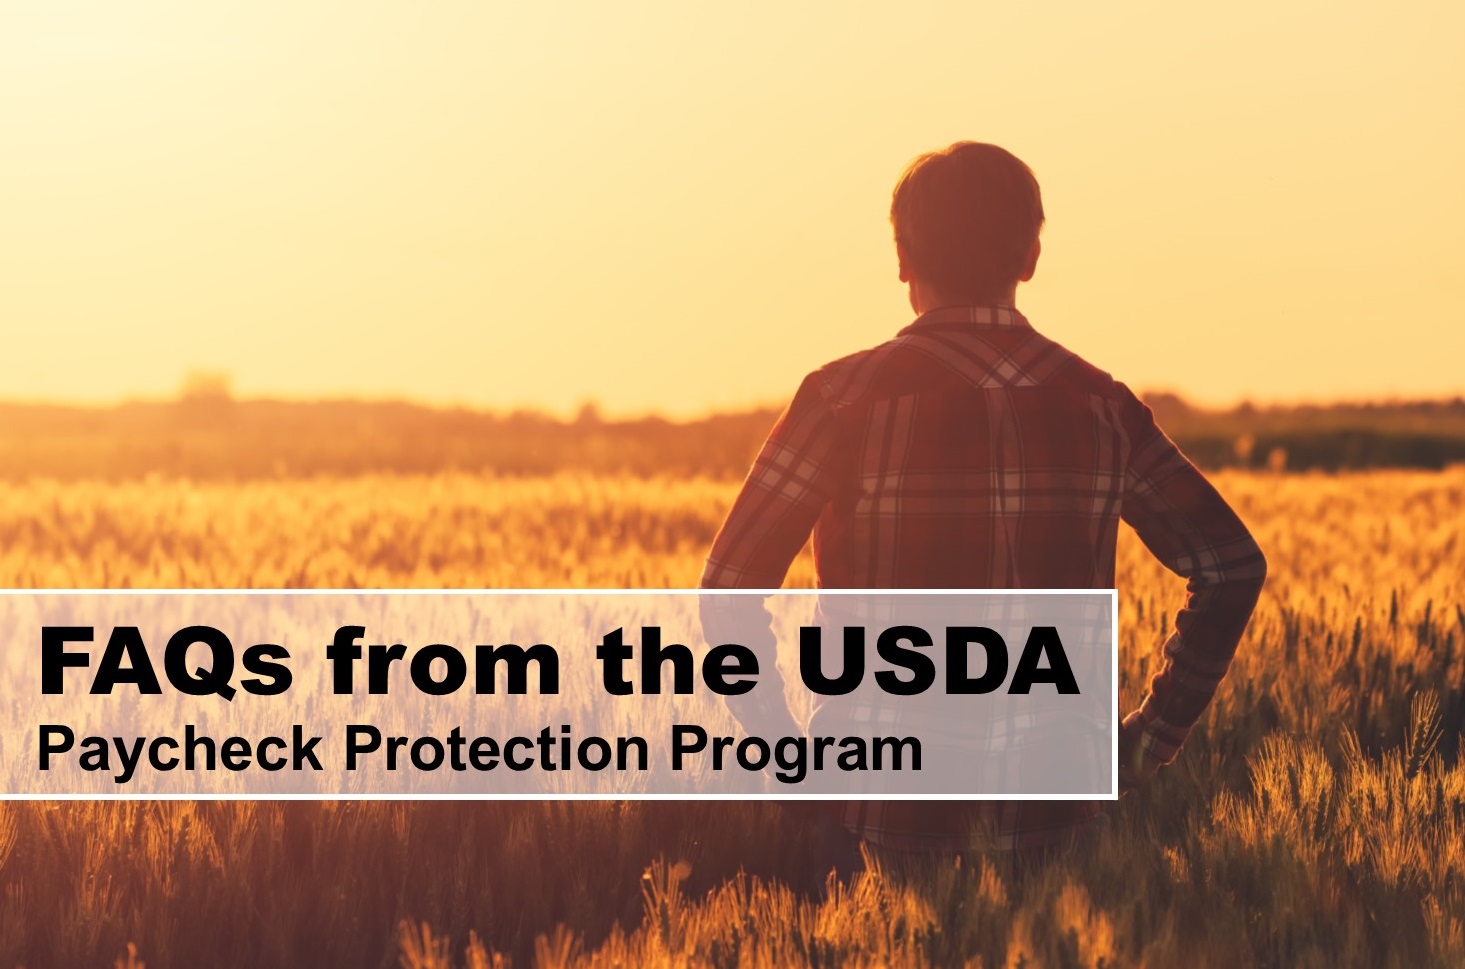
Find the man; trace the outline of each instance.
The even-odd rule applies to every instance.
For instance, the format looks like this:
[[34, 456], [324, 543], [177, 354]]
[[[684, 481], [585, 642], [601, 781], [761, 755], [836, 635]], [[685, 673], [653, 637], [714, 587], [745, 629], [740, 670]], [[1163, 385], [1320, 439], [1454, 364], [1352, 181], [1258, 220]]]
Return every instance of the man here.
[[[1114, 586], [1116, 537], [1121, 517], [1166, 566], [1188, 579], [1188, 593], [1143, 704], [1123, 720], [1120, 741], [1121, 790], [1142, 784], [1174, 757], [1226, 672], [1264, 582], [1265, 559], [1240, 519], [1155, 423], [1152, 413], [1126, 386], [1036, 331], [1015, 306], [1016, 287], [1034, 276], [1044, 215], [1038, 183], [1026, 165], [999, 146], [964, 142], [916, 158], [895, 187], [891, 211], [899, 271], [917, 318], [886, 343], [829, 364], [807, 376], [766, 441], [709, 552], [702, 587], [776, 589], [812, 530], [819, 585], [826, 588], [1109, 588]], [[1055, 845], [1086, 828], [1100, 815], [1097, 802], [848, 802], [823, 806], [853, 834], [886, 848], [963, 850], [980, 826], [1005, 850]], [[750, 709], [748, 700], [732, 709], [745, 726], [792, 725], [788, 709]], [[781, 693], [754, 691], [763, 703]]]

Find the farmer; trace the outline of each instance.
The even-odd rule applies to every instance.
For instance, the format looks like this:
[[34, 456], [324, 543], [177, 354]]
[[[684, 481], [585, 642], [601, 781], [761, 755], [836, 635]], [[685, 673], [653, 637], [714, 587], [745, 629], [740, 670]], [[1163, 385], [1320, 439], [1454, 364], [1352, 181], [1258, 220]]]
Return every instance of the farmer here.
[[[1151, 410], [1125, 385], [1042, 334], [1016, 307], [1016, 287], [1035, 275], [1045, 215], [1036, 178], [1023, 162], [997, 145], [963, 142], [915, 158], [894, 189], [891, 211], [898, 270], [916, 317], [884, 344], [829, 363], [806, 377], [764, 444], [711, 548], [700, 583], [706, 589], [776, 589], [812, 531], [818, 582], [822, 588], [1045, 589], [1113, 588], [1118, 522], [1126, 520], [1161, 563], [1188, 580], [1188, 593], [1141, 706], [1124, 718], [1120, 733], [1120, 791], [1141, 786], [1174, 757], [1224, 677], [1264, 582], [1263, 554], [1233, 510], [1156, 424]], [[861, 838], [882, 849], [961, 851], [981, 828], [997, 849], [1055, 848], [1098, 826], [1099, 802], [854, 801], [792, 804], [821, 844], [836, 830], [846, 856]], [[794, 723], [788, 709], [760, 709], [728, 702], [750, 732]], [[770, 693], [749, 693], [767, 705]]]

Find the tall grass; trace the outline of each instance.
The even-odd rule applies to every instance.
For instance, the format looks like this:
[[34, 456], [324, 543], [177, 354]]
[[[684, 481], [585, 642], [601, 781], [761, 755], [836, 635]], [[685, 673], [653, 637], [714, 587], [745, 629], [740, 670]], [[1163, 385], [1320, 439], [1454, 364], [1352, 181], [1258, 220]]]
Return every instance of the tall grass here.
[[[1465, 566], [1465, 472], [1339, 476], [1223, 476], [1219, 483], [1267, 548], [1273, 577], [1231, 674], [1179, 762], [1148, 788], [1116, 805], [1106, 837], [1058, 858], [871, 859], [867, 873], [810, 893], [803, 847], [776, 803], [14, 803], [0, 805], [0, 966], [104, 966], [130, 958], [154, 966], [835, 966], [1465, 966], [1465, 773], [1458, 756], [1465, 702], [1465, 616], [1459, 601]], [[0, 582], [13, 587], [686, 586], [696, 581], [701, 555], [735, 489], [731, 484], [573, 476], [502, 481], [459, 474], [196, 485], [183, 482], [0, 485]], [[1135, 703], [1183, 590], [1126, 532], [1120, 548], [1122, 704]], [[803, 558], [789, 584], [809, 585], [813, 571]]]

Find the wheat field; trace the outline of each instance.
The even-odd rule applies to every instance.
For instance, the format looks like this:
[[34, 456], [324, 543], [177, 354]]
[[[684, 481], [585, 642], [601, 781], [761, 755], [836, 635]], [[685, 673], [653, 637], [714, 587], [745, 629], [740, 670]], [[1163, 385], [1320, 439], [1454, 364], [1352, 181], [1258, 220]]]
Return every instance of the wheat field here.
[[[86, 803], [0, 803], [0, 966], [529, 966], [1465, 966], [1465, 770], [1458, 759], [1465, 712], [1465, 469], [1328, 476], [1221, 474], [1217, 480], [1269, 555], [1271, 579], [1230, 676], [1178, 762], [1147, 789], [1113, 806], [1111, 830], [1098, 842], [1046, 860], [873, 858], [866, 873], [814, 892], [803, 886], [802, 849], [776, 803]], [[736, 483], [574, 475], [522, 479], [439, 473], [208, 484], [158, 478], [132, 483], [0, 484], [0, 585], [23, 588], [689, 587]], [[1120, 547], [1122, 705], [1135, 704], [1184, 589], [1125, 531]], [[807, 555], [790, 571], [789, 586], [813, 583]]]

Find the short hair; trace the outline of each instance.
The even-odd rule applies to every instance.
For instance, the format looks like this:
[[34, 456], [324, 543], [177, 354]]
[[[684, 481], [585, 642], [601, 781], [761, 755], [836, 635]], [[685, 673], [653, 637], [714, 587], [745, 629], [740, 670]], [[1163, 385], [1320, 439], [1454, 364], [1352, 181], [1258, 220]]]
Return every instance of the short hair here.
[[916, 157], [904, 171], [892, 195], [891, 218], [897, 240], [905, 251], [908, 269], [935, 288], [940, 295], [980, 303], [997, 301], [1018, 281], [1045, 219], [1038, 182], [1029, 167], [1011, 153], [995, 145], [966, 141]]

